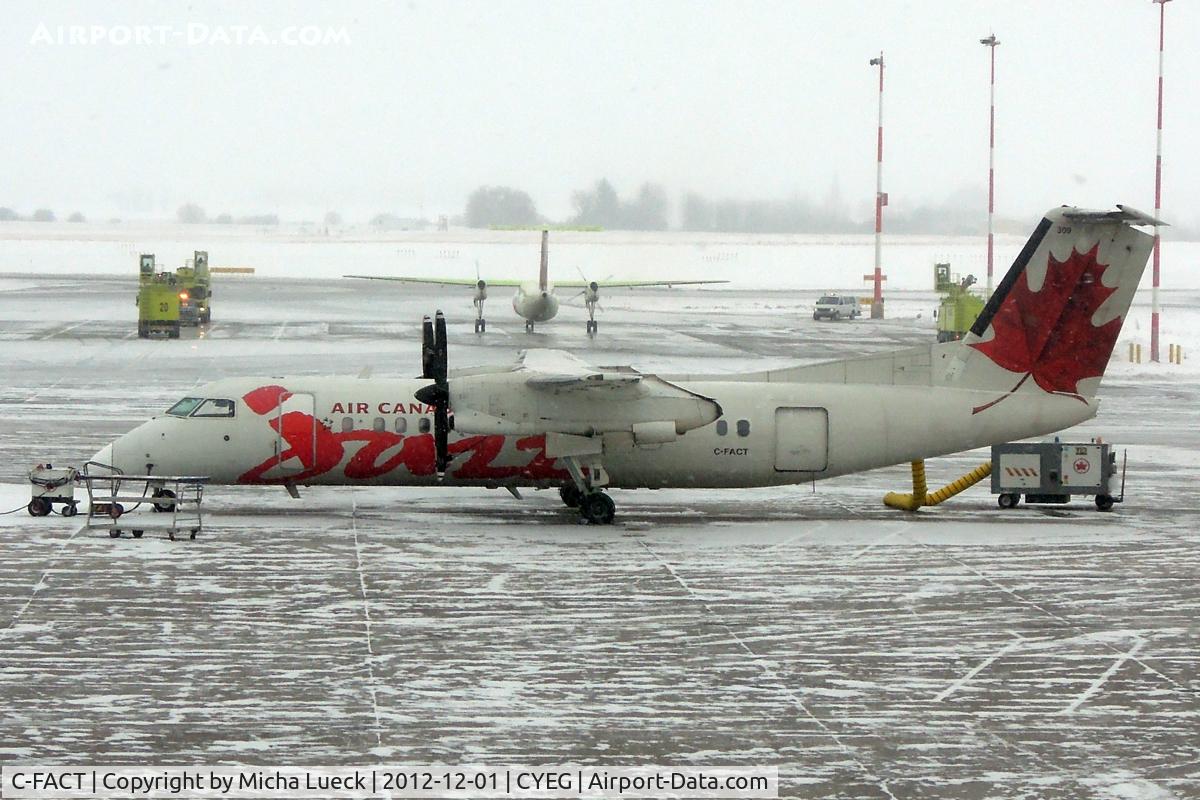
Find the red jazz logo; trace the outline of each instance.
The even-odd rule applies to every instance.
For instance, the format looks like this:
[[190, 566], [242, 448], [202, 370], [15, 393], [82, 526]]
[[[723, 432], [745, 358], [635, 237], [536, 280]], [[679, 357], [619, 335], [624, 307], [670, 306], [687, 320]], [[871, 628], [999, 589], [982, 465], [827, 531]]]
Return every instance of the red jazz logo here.
[[[366, 480], [380, 477], [402, 467], [412, 476], [432, 476], [435, 471], [435, 452], [432, 434], [402, 435], [388, 431], [362, 430], [335, 433], [325, 423], [301, 411], [279, 411], [292, 392], [280, 385], [257, 387], [242, 398], [252, 412], [266, 419], [269, 426], [277, 432], [282, 445], [279, 452], [238, 477], [240, 483], [267, 483], [302, 482], [336, 469], [352, 453], [342, 471], [346, 479]], [[525, 464], [495, 464], [503, 459], [504, 435], [464, 436], [450, 443], [449, 450], [454, 459], [450, 473], [454, 478], [476, 480], [500, 480], [518, 478], [549, 480], [565, 480], [570, 475], [545, 454], [545, 436], [520, 437], [515, 444], [517, 450], [531, 455]], [[278, 467], [288, 461], [299, 462], [300, 471], [284, 476], [277, 475]]]

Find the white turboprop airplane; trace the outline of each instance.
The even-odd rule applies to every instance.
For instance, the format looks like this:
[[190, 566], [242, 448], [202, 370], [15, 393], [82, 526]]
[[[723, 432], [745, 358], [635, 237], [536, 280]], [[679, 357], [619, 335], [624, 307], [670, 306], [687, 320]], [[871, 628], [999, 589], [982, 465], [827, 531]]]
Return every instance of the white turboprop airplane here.
[[[596, 281], [590, 280], [550, 283], [548, 275], [548, 230], [542, 230], [540, 270], [537, 283], [513, 280], [491, 281], [490, 286], [517, 287], [512, 302], [514, 311], [525, 320], [525, 332], [532, 333], [537, 323], [550, 321], [558, 314], [559, 300], [555, 293], [556, 288], [580, 289], [588, 315], [586, 330], [589, 336], [598, 332], [598, 322], [594, 319], [601, 287], [623, 288], [668, 287], [679, 285], [724, 284], [728, 280]], [[343, 275], [348, 278], [442, 285], [471, 286], [475, 288], [473, 299], [476, 313], [475, 333], [483, 333], [487, 330], [484, 309], [489, 282], [479, 277], [477, 264], [477, 278], [473, 281], [469, 279], [449, 279], [414, 277], [397, 277], [354, 275]]]
[[559, 488], [563, 499], [590, 523], [610, 523], [615, 506], [604, 488], [741, 487], [803, 483], [1058, 431], [1091, 418], [1098, 410], [1097, 390], [1144, 269], [1154, 238], [1132, 227], [1157, 224], [1144, 213], [1121, 206], [1109, 213], [1065, 207], [1047, 212], [964, 340], [818, 364], [735, 375], [650, 375], [630, 368], [592, 367], [559, 350], [524, 350], [515, 365], [448, 371], [444, 318], [424, 323], [423, 378], [231, 378], [208, 384], [98, 452], [93, 460], [129, 474], [208, 475], [215, 484], [278, 484], [298, 497], [297, 485], [431, 485]]

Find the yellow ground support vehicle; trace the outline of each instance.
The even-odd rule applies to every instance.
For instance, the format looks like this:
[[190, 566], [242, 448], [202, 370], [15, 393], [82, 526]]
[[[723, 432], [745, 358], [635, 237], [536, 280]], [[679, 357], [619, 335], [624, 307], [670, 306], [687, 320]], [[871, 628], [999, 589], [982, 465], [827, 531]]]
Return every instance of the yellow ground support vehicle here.
[[160, 333], [170, 338], [180, 338], [180, 294], [175, 275], [171, 273], [156, 273], [154, 254], [143, 254], [140, 258], [139, 290], [136, 302], [138, 309], [138, 334], [140, 338], [148, 338], [154, 333]]
[[935, 290], [943, 295], [939, 306], [934, 315], [937, 322], [937, 342], [957, 341], [963, 338], [984, 308], [984, 299], [970, 291], [970, 287], [977, 281], [972, 274], [960, 279], [958, 275], [952, 275], [949, 263], [937, 263], [935, 267]]
[[190, 263], [176, 270], [176, 281], [180, 288], [183, 305], [181, 320], [183, 324], [194, 325], [207, 324], [211, 319], [211, 285], [207, 251], [194, 251], [194, 257]]

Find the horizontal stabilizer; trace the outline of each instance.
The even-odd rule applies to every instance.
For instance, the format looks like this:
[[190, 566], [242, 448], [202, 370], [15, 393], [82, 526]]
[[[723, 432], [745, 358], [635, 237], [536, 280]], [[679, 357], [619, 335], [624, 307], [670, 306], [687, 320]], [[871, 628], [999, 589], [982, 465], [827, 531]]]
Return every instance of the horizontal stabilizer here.
[[1144, 212], [1129, 206], [1117, 204], [1118, 211], [1096, 211], [1073, 208], [1068, 208], [1063, 211], [1063, 216], [1070, 221], [1080, 224], [1126, 223], [1133, 225], [1156, 226], [1167, 226], [1167, 224]]

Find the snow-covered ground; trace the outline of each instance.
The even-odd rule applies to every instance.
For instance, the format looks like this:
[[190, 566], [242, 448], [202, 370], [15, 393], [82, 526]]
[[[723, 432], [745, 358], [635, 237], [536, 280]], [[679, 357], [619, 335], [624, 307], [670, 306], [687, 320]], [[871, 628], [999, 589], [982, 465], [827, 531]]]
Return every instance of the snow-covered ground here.
[[[176, 269], [198, 249], [208, 249], [212, 266], [252, 266], [260, 277], [337, 278], [344, 274], [397, 275], [475, 279], [477, 266], [484, 279], [536, 279], [540, 234], [536, 231], [467, 230], [375, 233], [367, 230], [273, 229], [237, 226], [132, 223], [92, 224], [0, 222], [0, 273], [135, 275], [138, 253], [155, 253], [159, 269]], [[862, 276], [874, 270], [874, 237], [870, 234], [745, 234], [607, 231], [555, 231], [550, 234], [550, 278], [577, 281], [581, 273], [592, 279], [724, 279], [741, 289], [850, 289], [869, 294]], [[931, 291], [933, 263], [950, 262], [955, 273], [974, 274], [983, 285], [986, 273], [985, 237], [885, 234], [883, 264], [889, 290]], [[1162, 244], [1162, 285], [1176, 289], [1200, 289], [1200, 243], [1168, 240]], [[1031, 218], [1027, 233], [995, 237], [995, 281], [999, 280], [1037, 224]]]
[[[619, 525], [581, 528], [550, 492], [528, 492], [525, 501], [488, 490], [311, 489], [297, 502], [278, 489], [213, 488], [204, 532], [198, 541], [114, 540], [63, 517], [0, 516], [0, 762], [529, 763], [779, 765], [786, 797], [1184, 797], [1200, 795], [1200, 543], [1200, 377], [1191, 358], [1182, 366], [1111, 363], [1100, 415], [1067, 436], [1101, 436], [1129, 449], [1128, 495], [1111, 515], [1088, 504], [1001, 511], [984, 487], [914, 516], [883, 508], [881, 495], [908, 483], [904, 466], [809, 486], [762, 490], [618, 492]], [[25, 471], [34, 463], [75, 464], [201, 382], [231, 374], [416, 374], [418, 319], [436, 306], [451, 311], [452, 365], [504, 360], [528, 344], [568, 348], [591, 360], [655, 368], [731, 370], [902, 346], [931, 337], [932, 293], [892, 293], [887, 321], [812, 322], [812, 291], [667, 291], [610, 296], [593, 342], [575, 308], [527, 338], [501, 291], [493, 296], [487, 337], [470, 334], [470, 299], [456, 292], [322, 280], [219, 279], [211, 331], [179, 341], [141, 341], [134, 336], [133, 274], [86, 278], [0, 276], [0, 512], [26, 503]], [[1163, 322], [1190, 357], [1200, 341], [1199, 291], [1174, 291]], [[980, 452], [930, 462], [931, 483], [955, 478], [987, 456]], [[1122, 340], [1147, 341], [1148, 297], [1142, 296]], [[926, 245], [922, 263], [938, 258], [937, 245]]]

